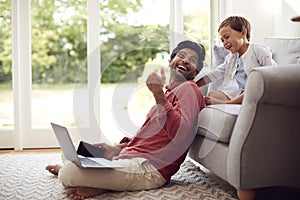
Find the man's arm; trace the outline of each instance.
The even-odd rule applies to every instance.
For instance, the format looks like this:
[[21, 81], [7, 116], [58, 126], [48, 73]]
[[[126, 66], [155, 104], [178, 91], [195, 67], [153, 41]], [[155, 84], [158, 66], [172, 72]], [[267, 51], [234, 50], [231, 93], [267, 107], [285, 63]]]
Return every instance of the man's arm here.
[[170, 138], [174, 138], [173, 143], [184, 144], [182, 148], [188, 147], [193, 139], [194, 135], [196, 132], [195, 128], [196, 128], [195, 124], [197, 123], [197, 119], [199, 112], [204, 106], [204, 100], [202, 95], [199, 89], [195, 83], [190, 81], [185, 81], [187, 82], [182, 83], [173, 90], [172, 91], [173, 97], [171, 97], [174, 101], [166, 103], [164, 107], [165, 111], [163, 120], [161, 120], [164, 129], [168, 133]]
[[105, 143], [101, 143], [95, 144], [93, 145], [95, 146], [104, 148], [106, 150], [104, 154], [104, 158], [111, 160], [114, 157], [118, 155], [121, 151], [121, 150], [127, 146], [128, 142], [123, 142], [125, 143], [121, 143], [114, 146], [109, 145]]

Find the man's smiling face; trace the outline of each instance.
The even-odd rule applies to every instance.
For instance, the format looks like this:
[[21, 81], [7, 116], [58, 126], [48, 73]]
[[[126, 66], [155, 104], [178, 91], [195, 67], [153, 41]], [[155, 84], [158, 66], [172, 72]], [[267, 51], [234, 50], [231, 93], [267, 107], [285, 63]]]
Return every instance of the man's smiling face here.
[[199, 60], [197, 53], [193, 50], [188, 48], [182, 48], [170, 62], [169, 65], [172, 70], [171, 69], [171, 74], [174, 81], [178, 81], [193, 80], [198, 73], [197, 68], [197, 67]]

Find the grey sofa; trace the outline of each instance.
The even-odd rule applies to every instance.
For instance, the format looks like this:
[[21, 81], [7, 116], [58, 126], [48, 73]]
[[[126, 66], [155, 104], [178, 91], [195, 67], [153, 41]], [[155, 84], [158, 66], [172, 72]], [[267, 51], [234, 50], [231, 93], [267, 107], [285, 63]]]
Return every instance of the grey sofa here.
[[274, 59], [279, 65], [255, 68], [250, 74], [247, 81], [243, 103], [239, 105], [220, 104], [205, 107], [199, 114], [198, 133], [189, 151], [189, 157], [199, 163], [211, 172], [227, 182], [237, 189], [247, 190], [273, 186], [287, 186], [300, 187], [300, 38], [292, 38], [288, 39], [280, 38], [266, 38], [264, 44], [272, 49]]

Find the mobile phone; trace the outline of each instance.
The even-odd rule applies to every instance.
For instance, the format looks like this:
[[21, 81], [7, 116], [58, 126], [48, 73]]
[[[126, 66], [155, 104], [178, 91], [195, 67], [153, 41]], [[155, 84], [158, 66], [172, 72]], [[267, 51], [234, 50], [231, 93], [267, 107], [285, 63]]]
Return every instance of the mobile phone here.
[[93, 145], [83, 141], [80, 141], [77, 151], [78, 155], [80, 155], [86, 157], [92, 157], [99, 158], [104, 157], [104, 154], [106, 150], [102, 147], [97, 147]]

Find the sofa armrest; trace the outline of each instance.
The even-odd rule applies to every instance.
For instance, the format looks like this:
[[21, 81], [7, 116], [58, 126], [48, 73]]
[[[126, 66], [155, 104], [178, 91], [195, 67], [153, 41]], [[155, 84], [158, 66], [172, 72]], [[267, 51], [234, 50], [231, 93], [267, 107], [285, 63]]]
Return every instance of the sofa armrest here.
[[[264, 89], [259, 103], [279, 104], [278, 105], [286, 106], [299, 107], [300, 105], [300, 65], [287, 65], [289, 66], [266, 67], [254, 69], [252, 77], [254, 83], [256, 79], [263, 79]], [[256, 77], [261, 76], [263, 77]]]
[[251, 72], [246, 85], [245, 94], [242, 106], [233, 131], [229, 145], [227, 168], [228, 182], [237, 188], [246, 189], [264, 187], [278, 185], [287, 185], [291, 186], [300, 185], [300, 171], [298, 170], [300, 167], [299, 155], [300, 151], [300, 136], [299, 132], [300, 128], [299, 118], [300, 114], [300, 65], [290, 65], [288, 66], [264, 67], [256, 68]]

